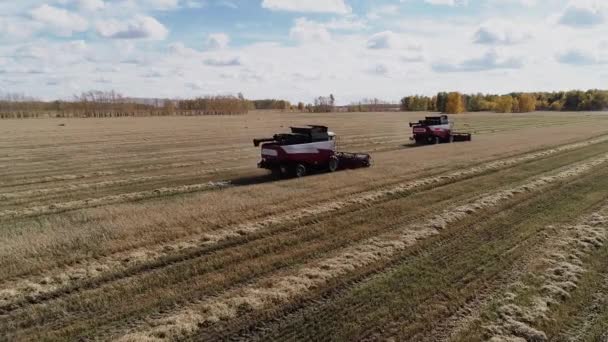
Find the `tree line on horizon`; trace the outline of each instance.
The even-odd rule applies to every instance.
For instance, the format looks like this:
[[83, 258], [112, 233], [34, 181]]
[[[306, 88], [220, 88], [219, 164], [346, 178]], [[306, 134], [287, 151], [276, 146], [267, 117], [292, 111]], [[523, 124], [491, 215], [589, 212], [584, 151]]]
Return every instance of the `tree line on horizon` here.
[[183, 116], [204, 115], [233, 115], [246, 114], [250, 108], [250, 102], [244, 98], [242, 94], [235, 96], [229, 95], [200, 97], [191, 99], [169, 100], [154, 99], [147, 100], [128, 98], [114, 91], [89, 91], [76, 96], [70, 101], [42, 101], [19, 94], [8, 94], [0, 95], [0, 119], [15, 118], [33, 118], [44, 117], [77, 118], [131, 117], [142, 116], [166, 116], [179, 115]]
[[156, 99], [144, 101], [126, 97], [113, 91], [93, 91], [85, 92], [68, 101], [42, 101], [19, 94], [0, 94], [0, 118], [77, 117], [169, 116], [218, 115], [236, 115], [245, 114], [250, 110], [277, 110], [297, 112], [326, 113], [338, 111], [359, 112], [378, 112], [391, 110], [440, 112], [452, 114], [467, 112], [491, 111], [499, 113], [520, 113], [538, 110], [549, 111], [593, 111], [608, 110], [608, 90], [576, 90], [563, 92], [512, 93], [505, 95], [479, 94], [462, 94], [458, 92], [441, 92], [434, 96], [415, 95], [402, 98], [399, 105], [377, 99], [365, 99], [347, 106], [336, 107], [336, 97], [332, 94], [315, 98], [314, 103], [292, 105], [289, 101], [277, 99], [248, 100], [240, 93], [236, 96], [229, 95], [200, 97], [191, 99], [167, 100]]
[[519, 113], [532, 112], [537, 110], [548, 111], [595, 111], [608, 110], [608, 90], [589, 90], [585, 91], [575, 90], [574, 91], [521, 93], [512, 93], [504, 95], [480, 94], [462, 94], [458, 92], [441, 92], [432, 97], [419, 95], [403, 97], [400, 103], [401, 111], [420, 111], [441, 112], [451, 114], [467, 112], [478, 112], [487, 111], [501, 113]]

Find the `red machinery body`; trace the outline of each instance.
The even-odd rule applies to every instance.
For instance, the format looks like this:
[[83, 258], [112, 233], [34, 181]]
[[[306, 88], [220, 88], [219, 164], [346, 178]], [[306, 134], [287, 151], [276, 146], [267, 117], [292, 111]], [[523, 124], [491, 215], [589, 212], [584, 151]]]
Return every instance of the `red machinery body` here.
[[371, 166], [371, 157], [366, 154], [357, 154], [337, 152], [336, 147], [336, 135], [329, 131], [326, 126], [316, 126], [304, 127], [291, 127], [291, 133], [285, 134], [278, 134], [271, 138], [254, 140], [254, 146], [261, 146], [261, 162], [257, 165], [261, 168], [268, 169], [280, 175], [293, 174], [300, 177], [313, 170], [324, 170], [335, 171], [339, 168], [350, 168]]
[[410, 123], [413, 132], [413, 136], [410, 139], [420, 145], [429, 144], [450, 143], [456, 141], [471, 141], [471, 134], [465, 133], [455, 133], [453, 130], [454, 124], [449, 119], [447, 115], [442, 115], [438, 117], [426, 117], [425, 120], [421, 120], [417, 123]]
[[330, 159], [336, 152], [336, 146], [335, 141], [325, 141], [323, 142], [316, 142], [304, 144], [288, 145], [282, 145], [279, 143], [267, 143], [262, 145], [261, 155], [263, 164], [270, 166], [280, 164], [285, 165], [303, 163], [310, 166], [321, 165], [326, 165]]

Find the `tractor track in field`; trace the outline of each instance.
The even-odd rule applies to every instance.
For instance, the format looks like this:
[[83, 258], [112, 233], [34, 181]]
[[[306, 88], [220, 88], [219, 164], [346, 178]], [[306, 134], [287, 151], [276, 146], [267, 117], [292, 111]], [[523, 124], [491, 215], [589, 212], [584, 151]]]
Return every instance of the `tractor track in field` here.
[[[608, 274], [604, 274], [604, 277], [596, 290], [592, 295], [592, 299], [588, 306], [571, 318], [571, 320], [562, 330], [557, 337], [556, 340], [561, 341], [583, 341], [588, 338], [589, 330], [595, 325], [601, 322], [602, 317], [601, 315], [606, 313], [604, 308], [608, 307]], [[603, 337], [608, 338], [608, 332], [607, 330]]]
[[[8, 210], [0, 211], [0, 220], [7, 218], [16, 218], [40, 215], [61, 212], [69, 210], [82, 209], [92, 207], [96, 207], [101, 205], [118, 203], [149, 198], [158, 197], [159, 192], [163, 193], [167, 192], [173, 194], [186, 193], [200, 191], [195, 189], [199, 188], [204, 191], [208, 188], [213, 188], [214, 181], [207, 182], [211, 187], [205, 187], [205, 183], [179, 187], [159, 189], [135, 193], [111, 195], [105, 197], [88, 199], [28, 208], [17, 210]], [[523, 161], [541, 157], [590, 145], [603, 142], [608, 140], [608, 136], [602, 136], [588, 141], [565, 145], [555, 148], [528, 154], [529, 158], [522, 157], [521, 161]], [[500, 165], [501, 160], [495, 162], [501, 166], [506, 166], [521, 162], [517, 160], [511, 163], [507, 162], [503, 165]], [[217, 181], [217, 183], [222, 183], [226, 181]], [[474, 169], [472, 173], [478, 172]]]
[[[405, 260], [423, 255], [429, 255], [441, 251], [445, 248], [443, 241], [457, 242], [465, 239], [462, 235], [454, 234], [445, 234], [450, 236], [445, 236], [425, 247], [423, 251], [413, 251], [399, 258], [390, 261], [386, 263], [382, 263], [378, 266], [372, 266], [359, 272], [348, 278], [339, 282], [333, 282], [337, 286], [324, 289], [321, 294], [314, 293], [283, 310], [279, 310], [280, 314], [275, 313], [259, 322], [250, 323], [236, 329], [231, 329], [227, 332], [222, 329], [217, 329], [218, 333], [225, 338], [230, 335], [230, 340], [245, 341], [262, 341], [266, 340], [265, 335], [267, 332], [279, 327], [284, 323], [300, 318], [305, 314], [309, 316], [318, 314], [320, 307], [341, 297], [344, 292], [354, 289], [364, 284], [393, 271]], [[501, 208], [502, 211], [509, 210], [519, 204], [517, 203], [512, 203], [507, 206]], [[215, 332], [211, 332], [210, 335], [204, 337], [211, 339], [218, 338], [218, 336], [214, 336]], [[290, 335], [289, 340], [296, 340], [303, 337]], [[491, 219], [491, 214], [485, 214], [481, 217]], [[378, 340], [378, 338], [363, 338], [360, 340]], [[424, 302], [430, 302], [434, 297], [430, 297]], [[376, 329], [382, 331], [385, 329]]]
[[443, 230], [456, 223], [481, 211], [497, 207], [524, 194], [535, 193], [548, 186], [588, 172], [594, 168], [608, 161], [608, 153], [601, 157], [563, 170], [551, 175], [538, 177], [522, 185], [481, 196], [465, 205], [459, 205], [449, 208], [432, 218], [423, 222], [408, 225], [337, 251], [335, 256], [308, 264], [296, 269], [291, 274], [263, 279], [242, 288], [228, 290], [220, 296], [203, 301], [169, 314], [163, 318], [152, 320], [149, 329], [124, 336], [124, 341], [135, 339], [151, 339], [161, 335], [170, 338], [182, 338], [205, 325], [233, 319], [244, 309], [253, 312], [268, 308], [269, 302], [273, 305], [286, 304], [290, 300], [302, 295], [335, 279], [344, 276], [357, 269], [390, 259], [415, 245], [419, 241], [439, 234]]
[[31, 197], [57, 194], [58, 193], [75, 191], [79, 190], [98, 189], [106, 187], [132, 185], [135, 183], [141, 183], [169, 179], [173, 179], [183, 177], [192, 178], [204, 176], [208, 175], [221, 174], [226, 171], [239, 169], [243, 169], [246, 167], [234, 167], [232, 168], [210, 169], [194, 172], [161, 175], [143, 176], [123, 179], [103, 181], [92, 183], [85, 183], [67, 184], [61, 187], [36, 189], [13, 192], [8, 192], [0, 194], [0, 200], [10, 200], [25, 199]]
[[120, 176], [137, 173], [155, 171], [165, 170], [169, 169], [173, 170], [199, 166], [202, 167], [212, 165], [221, 162], [238, 161], [242, 158], [231, 157], [231, 158], [216, 159], [210, 160], [190, 162], [183, 162], [167, 164], [155, 164], [131, 168], [125, 168], [124, 167], [118, 169], [109, 167], [105, 170], [98, 170], [88, 173], [72, 174], [54, 175], [28, 179], [22, 182], [15, 182], [0, 184], [0, 186], [7, 188], [49, 183], [63, 181], [68, 181], [81, 180], [101, 177]]
[[[482, 259], [476, 267], [486, 269], [493, 264], [502, 263], [505, 259], [513, 262], [507, 266], [508, 272], [501, 266], [497, 272], [483, 276], [468, 277], [469, 273], [463, 274], [458, 286], [460, 292], [466, 287], [474, 286], [466, 298], [455, 313], [449, 311], [441, 316], [431, 320], [434, 326], [424, 332], [409, 336], [406, 340], [435, 341], [446, 341], [450, 340], [479, 316], [481, 308], [491, 301], [494, 295], [522, 276], [524, 267], [537, 260], [538, 245], [547, 246], [556, 239], [550, 226], [543, 226], [518, 240], [516, 244], [503, 249], [502, 254], [488, 260]], [[207, 334], [200, 334], [190, 340], [207, 339], [227, 339], [235, 341], [298, 340], [308, 337], [300, 335], [269, 335], [269, 332], [280, 330], [290, 333], [289, 327], [307, 321], [304, 317], [317, 317], [322, 313], [319, 308], [344, 296], [344, 293], [359, 287], [364, 283], [370, 283], [376, 278], [383, 277], [412, 256], [428, 256], [440, 251], [442, 255], [451, 256], [452, 252], [446, 249], [440, 241], [447, 241], [456, 246], [463, 237], [455, 231], [449, 234], [442, 234], [441, 238], [432, 242], [418, 253], [406, 254], [401, 260], [396, 260], [380, 268], [356, 276], [356, 280], [337, 283], [336, 287], [314, 295], [287, 308], [264, 315], [261, 320], [253, 316], [248, 318], [236, 319], [236, 323], [214, 329]], [[392, 321], [375, 328], [373, 332], [366, 331], [367, 335], [359, 336], [357, 340], [370, 341], [383, 340], [387, 341], [404, 340], [404, 336], [391, 338], [391, 326], [397, 328], [408, 323], [396, 321]], [[442, 293], [428, 297], [421, 302], [417, 302], [417, 307], [427, 307], [437, 300], [443, 301]], [[605, 198], [586, 208], [585, 213], [606, 202]], [[524, 202], [513, 203], [513, 208], [525, 206]], [[353, 307], [343, 310], [358, 312], [357, 308]], [[501, 208], [501, 212], [513, 210], [509, 208]], [[491, 221], [492, 214], [483, 215]], [[522, 217], [516, 219], [524, 222], [528, 218]], [[467, 277], [472, 283], [462, 282]], [[418, 312], [415, 319], [420, 319]]]
[[[550, 244], [533, 262], [525, 273], [528, 277], [526, 281], [519, 281], [509, 284], [509, 292], [493, 303], [498, 309], [493, 320], [485, 321], [483, 326], [489, 339], [493, 341], [502, 341], [519, 338], [527, 340], [544, 341], [548, 339], [544, 331], [538, 329], [538, 322], [549, 320], [553, 307], [570, 298], [570, 293], [577, 289], [582, 275], [586, 272], [585, 261], [588, 257], [605, 244], [608, 239], [608, 207], [606, 205], [590, 215], [586, 215], [573, 225], [560, 226], [556, 228]], [[534, 283], [528, 279], [535, 279]]]
[[[321, 215], [346, 210], [353, 207], [377, 204], [397, 196], [403, 196], [410, 192], [449, 184], [470, 178], [488, 171], [497, 170], [557, 153], [573, 149], [580, 144], [573, 144], [525, 155], [487, 163], [464, 170], [405, 183], [386, 189], [357, 194], [343, 201], [325, 203], [321, 205], [304, 208], [297, 211], [267, 217], [261, 220], [242, 224], [206, 233], [196, 237], [191, 236], [186, 239], [154, 247], [147, 246], [140, 249], [114, 254], [104, 258], [87, 261], [81, 259], [77, 265], [65, 268], [53, 269], [50, 272], [31, 276], [25, 279], [20, 277], [15, 280], [2, 282], [4, 289], [0, 298], [1, 307], [12, 307], [24, 297], [28, 298], [24, 303], [52, 298], [62, 293], [71, 292], [79, 288], [78, 284], [83, 283], [97, 284], [96, 279], [116, 279], [106, 274], [107, 270], [132, 274], [127, 270], [148, 269], [147, 264], [165, 266], [169, 260], [181, 261], [199, 256], [203, 253], [214, 250], [217, 246], [230, 245], [230, 241], [249, 241], [246, 236], [252, 236], [265, 229], [270, 229], [274, 226], [296, 222]], [[70, 277], [56, 277], [57, 274], [70, 274]], [[585, 142], [581, 145], [588, 146]]]
[[[27, 179], [27, 181], [5, 182], [0, 182], [0, 187], [12, 187], [62, 181], [84, 179], [107, 176], [120, 175], [128, 173], [135, 173], [149, 171], [211, 165], [234, 161], [238, 161], [250, 155], [251, 148], [244, 148], [237, 144], [238, 149], [232, 149], [201, 151], [192, 151], [192, 157], [196, 156], [198, 161], [206, 155], [220, 155], [224, 154], [232, 156], [228, 158], [210, 159], [207, 158], [203, 161], [183, 162], [184, 158], [188, 155], [181, 154], [177, 151], [167, 152], [168, 156], [165, 158], [159, 158], [158, 153], [154, 153], [154, 162], [158, 162], [164, 159], [179, 159], [181, 162], [144, 166], [140, 167], [124, 168], [117, 170], [112, 164], [121, 165], [125, 162], [114, 162], [119, 158], [123, 158], [115, 155], [96, 159], [95, 162], [100, 165], [103, 165], [104, 169], [94, 171], [90, 173], [76, 174], [53, 175], [31, 179]], [[383, 140], [381, 136], [377, 138], [371, 138], [367, 141], [355, 143], [342, 142], [348, 148], [353, 148], [378, 145], [401, 141], [405, 139]], [[29, 172], [32, 173], [38, 173], [37, 169], [32, 171], [32, 163], [27, 163], [28, 172], [14, 171], [22, 177]], [[131, 157], [142, 157], [142, 153], [134, 153]], [[149, 162], [151, 160], [146, 158], [140, 160]], [[239, 155], [235, 156], [235, 152], [239, 152]], [[105, 162], [107, 160], [113, 161], [109, 163]], [[88, 160], [89, 166], [91, 161], [92, 160]], [[14, 165], [12, 169], [16, 169]]]
[[106, 205], [123, 203], [183, 194], [221, 189], [231, 186], [230, 182], [220, 181], [215, 182], [209, 181], [204, 183], [187, 185], [175, 187], [169, 187], [137, 192], [112, 195], [96, 198], [85, 199], [39, 206], [21, 209], [9, 210], [0, 211], [0, 220], [7, 219], [15, 219], [52, 214], [81, 209], [92, 208]]
[[[563, 241], [564, 237], [570, 232], [566, 227], [576, 227], [571, 224], [560, 224], [546, 226], [541, 230], [536, 233], [536, 235], [541, 235], [539, 241], [530, 246], [530, 250], [517, 260], [507, 273], [507, 276], [500, 280], [495, 287], [489, 287], [475, 293], [473, 298], [462, 306], [458, 311], [434, 327], [432, 333], [423, 337], [422, 341], [450, 341], [456, 338], [476, 321], [480, 321], [482, 316], [482, 311], [495, 301], [498, 294], [508, 293], [509, 288], [514, 284], [518, 284], [523, 277], [530, 273], [530, 269], [534, 263], [538, 263], [539, 255], [549, 255], [555, 252], [555, 246], [556, 242]], [[590, 219], [597, 220], [596, 211], [607, 211], [606, 199], [595, 205], [596, 209], [587, 209], [585, 213], [575, 220], [581, 222], [580, 224], [584, 225], [588, 223]], [[591, 215], [587, 212], [594, 212]]]

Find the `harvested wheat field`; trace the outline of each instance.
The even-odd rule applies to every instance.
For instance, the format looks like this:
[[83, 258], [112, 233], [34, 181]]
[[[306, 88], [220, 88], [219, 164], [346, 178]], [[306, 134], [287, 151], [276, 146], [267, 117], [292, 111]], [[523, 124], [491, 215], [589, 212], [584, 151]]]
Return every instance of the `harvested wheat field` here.
[[[268, 340], [501, 341], [600, 341], [608, 337], [608, 113], [466, 114], [454, 117], [459, 130], [474, 133], [473, 142], [419, 147], [410, 147], [408, 123], [424, 117], [425, 113], [359, 113], [309, 114], [254, 112], [243, 116], [5, 120], [0, 123], [0, 341], [79, 341]], [[256, 168], [260, 153], [251, 140], [287, 130], [290, 125], [325, 124], [338, 134], [339, 150], [373, 154], [374, 167], [277, 181]]]

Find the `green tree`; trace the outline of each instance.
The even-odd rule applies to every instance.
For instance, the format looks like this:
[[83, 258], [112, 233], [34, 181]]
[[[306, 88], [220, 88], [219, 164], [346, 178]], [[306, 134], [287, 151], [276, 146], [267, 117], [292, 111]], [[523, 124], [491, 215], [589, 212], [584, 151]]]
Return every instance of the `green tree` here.
[[440, 112], [446, 112], [446, 109], [448, 97], [448, 93], [444, 92], [441, 92], [437, 94], [436, 103], [436, 110]]

